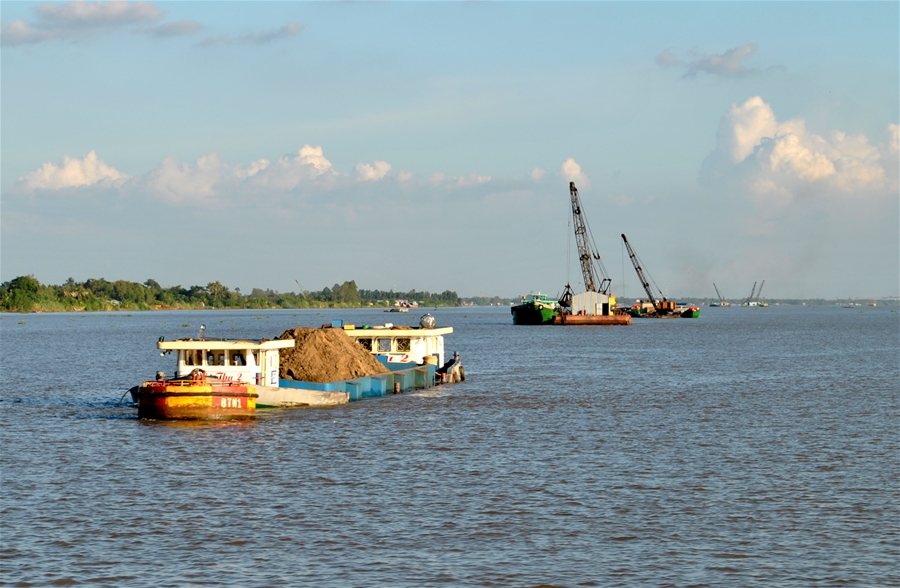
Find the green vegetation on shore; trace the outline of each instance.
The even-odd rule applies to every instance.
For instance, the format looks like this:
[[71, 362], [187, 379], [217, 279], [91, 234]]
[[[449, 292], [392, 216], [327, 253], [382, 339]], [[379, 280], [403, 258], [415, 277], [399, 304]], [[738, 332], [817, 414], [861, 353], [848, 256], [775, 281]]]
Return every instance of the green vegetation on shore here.
[[316, 292], [282, 293], [254, 288], [250, 294], [242, 294], [239, 289], [231, 290], [217, 281], [203, 286], [196, 285], [189, 288], [178, 286], [165, 288], [151, 278], [142, 284], [123, 280], [112, 282], [102, 279], [90, 279], [84, 282], [77, 282], [70, 277], [63, 285], [44, 285], [32, 276], [21, 276], [0, 285], [0, 311], [13, 312], [105, 311], [114, 310], [203, 309], [327, 308], [390, 307], [398, 300], [416, 301], [421, 306], [460, 306], [462, 302], [457, 293], [449, 290], [442, 293], [420, 292], [416, 291], [402, 292], [358, 289], [354, 280]]

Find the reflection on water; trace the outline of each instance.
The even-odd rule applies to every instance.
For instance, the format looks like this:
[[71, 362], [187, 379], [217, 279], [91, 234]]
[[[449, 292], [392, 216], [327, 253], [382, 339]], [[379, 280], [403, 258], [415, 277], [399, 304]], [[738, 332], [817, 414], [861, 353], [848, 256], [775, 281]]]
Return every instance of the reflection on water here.
[[159, 357], [155, 340], [194, 336], [202, 322], [210, 337], [273, 337], [292, 326], [317, 326], [339, 317], [358, 324], [417, 322], [419, 316], [362, 311], [220, 311], [2, 316], [1, 486], [2, 579], [8, 583], [152, 586], [210, 585], [417, 586], [433, 584], [495, 586], [769, 585], [898, 584], [898, 532], [898, 315], [880, 307], [861, 314], [838, 308], [705, 309], [700, 320], [638, 320], [630, 327], [514, 327], [507, 308], [430, 310], [440, 324], [456, 327], [445, 343], [462, 354], [469, 378], [461, 384], [320, 410], [260, 410], [257, 422], [140, 422], [132, 405], [118, 403], [124, 391], [159, 371], [172, 372], [172, 357]]

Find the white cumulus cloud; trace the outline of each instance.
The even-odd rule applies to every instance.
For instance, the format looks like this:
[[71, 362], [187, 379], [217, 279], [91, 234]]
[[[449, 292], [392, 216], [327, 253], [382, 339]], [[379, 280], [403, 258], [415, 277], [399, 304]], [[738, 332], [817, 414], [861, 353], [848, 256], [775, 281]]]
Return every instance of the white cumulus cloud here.
[[582, 187], [587, 188], [590, 184], [590, 180], [587, 175], [583, 173], [581, 166], [571, 157], [562, 163], [560, 170], [561, 175], [568, 181], [575, 182], [577, 187], [581, 188]]
[[733, 105], [721, 121], [717, 137], [717, 148], [705, 159], [700, 179], [706, 182], [722, 180], [743, 182], [750, 192], [766, 202], [788, 203], [796, 194], [803, 192], [843, 196], [882, 193], [897, 183], [889, 162], [897, 156], [887, 153], [892, 150], [892, 126], [888, 127], [889, 142], [881, 147], [871, 144], [864, 134], [851, 134], [838, 130], [830, 132], [827, 137], [811, 132], [802, 118], [778, 122], [772, 107], [756, 95], [739, 105]]
[[397, 195], [393, 188], [400, 187], [406, 195], [420, 189], [432, 194], [436, 186], [447, 194], [460, 190], [472, 195], [482, 193], [477, 187], [489, 185], [492, 176], [474, 173], [459, 175], [434, 174], [424, 183], [410, 170], [393, 174], [391, 165], [385, 161], [376, 159], [371, 163], [361, 163], [347, 173], [336, 171], [321, 147], [306, 144], [295, 153], [285, 155], [274, 161], [262, 158], [241, 164], [226, 163], [217, 152], [204, 155], [191, 163], [180, 162], [171, 156], [163, 158], [155, 168], [143, 174], [129, 177], [100, 160], [93, 151], [81, 159], [66, 156], [60, 165], [48, 163], [20, 178], [15, 193], [27, 193], [39, 190], [79, 189], [85, 196], [93, 186], [115, 189], [125, 196], [155, 198], [176, 206], [226, 206], [250, 204], [270, 198], [316, 198], [327, 193], [337, 200], [352, 200], [363, 193], [383, 197]]
[[373, 164], [359, 163], [356, 167], [356, 179], [359, 181], [377, 181], [383, 178], [389, 173], [392, 168], [390, 164], [384, 161], [376, 160]]
[[446, 187], [450, 188], [455, 187], [466, 187], [473, 186], [490, 182], [492, 178], [489, 176], [472, 173], [472, 174], [457, 176], [449, 176], [443, 173], [439, 172], [432, 174], [429, 178], [429, 183], [435, 186]]
[[225, 176], [228, 165], [221, 162], [219, 154], [211, 153], [198, 158], [194, 166], [184, 163], [178, 164], [174, 157], [167, 157], [162, 160], [156, 169], [134, 180], [137, 188], [146, 190], [157, 197], [174, 204], [196, 204], [215, 201], [219, 195], [218, 188]]
[[887, 133], [889, 137], [889, 145], [891, 150], [896, 151], [900, 151], [900, 124], [890, 124], [888, 126]]
[[544, 176], [546, 172], [542, 168], [534, 167], [529, 174], [529, 176], [533, 181], [537, 181], [541, 180]]
[[733, 105], [726, 116], [721, 120], [718, 136], [719, 148], [725, 147], [730, 156], [732, 162], [736, 163], [744, 160], [765, 137], [774, 137], [777, 127], [777, 122], [772, 108], [763, 101], [761, 97], [757, 96], [749, 99], [741, 105]]
[[235, 177], [242, 180], [253, 176], [269, 167], [270, 163], [267, 159], [259, 159], [245, 166], [241, 165], [236, 166], [232, 172]]
[[278, 191], [290, 191], [302, 183], [317, 180], [326, 180], [336, 178], [339, 174], [333, 170], [331, 162], [324, 155], [322, 147], [318, 146], [314, 147], [307, 144], [302, 147], [296, 155], [287, 155], [283, 156], [273, 163], [264, 165], [258, 163], [259, 170], [252, 174], [247, 176], [252, 185]]
[[41, 189], [54, 190], [77, 187], [90, 186], [103, 181], [113, 181], [127, 178], [128, 176], [108, 165], [98, 157], [93, 149], [82, 159], [65, 156], [60, 166], [49, 162], [45, 163], [35, 171], [19, 178], [18, 189], [28, 192]]

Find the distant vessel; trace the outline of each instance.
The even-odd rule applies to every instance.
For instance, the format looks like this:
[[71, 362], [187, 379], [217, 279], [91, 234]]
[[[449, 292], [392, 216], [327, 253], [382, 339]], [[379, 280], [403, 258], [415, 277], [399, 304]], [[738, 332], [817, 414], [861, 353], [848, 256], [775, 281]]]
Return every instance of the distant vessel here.
[[[639, 317], [668, 318], [678, 317], [687, 318], [699, 318], [699, 307], [685, 303], [678, 303], [668, 300], [661, 290], [652, 279], [647, 271], [643, 268], [643, 264], [631, 246], [625, 234], [620, 234], [640, 282], [648, 297], [647, 301], [638, 300], [629, 311], [632, 316]], [[655, 295], [650, 284], [651, 280], [659, 296]]]
[[766, 280], [763, 280], [759, 287], [759, 291], [756, 290], [756, 283], [755, 281], [750, 296], [740, 305], [746, 307], [767, 307], [770, 305], [765, 300], [761, 299], [761, 293]]
[[717, 302], [714, 302], [709, 305], [711, 307], [730, 307], [731, 303], [725, 299], [720, 293], [715, 283], [713, 283], [716, 293], [719, 299]]
[[511, 312], [514, 325], [529, 325], [552, 324], [554, 318], [557, 314], [559, 310], [559, 305], [556, 300], [538, 292], [522, 297], [520, 303], [511, 308]]

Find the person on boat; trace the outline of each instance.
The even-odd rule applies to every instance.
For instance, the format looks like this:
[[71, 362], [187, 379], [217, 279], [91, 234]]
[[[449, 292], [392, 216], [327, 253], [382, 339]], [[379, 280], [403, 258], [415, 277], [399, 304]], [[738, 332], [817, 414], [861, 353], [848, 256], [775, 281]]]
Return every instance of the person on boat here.
[[462, 367], [460, 356], [458, 352], [454, 352], [453, 357], [435, 372], [441, 374], [443, 379], [450, 382], [458, 382], [465, 379], [464, 371]]

